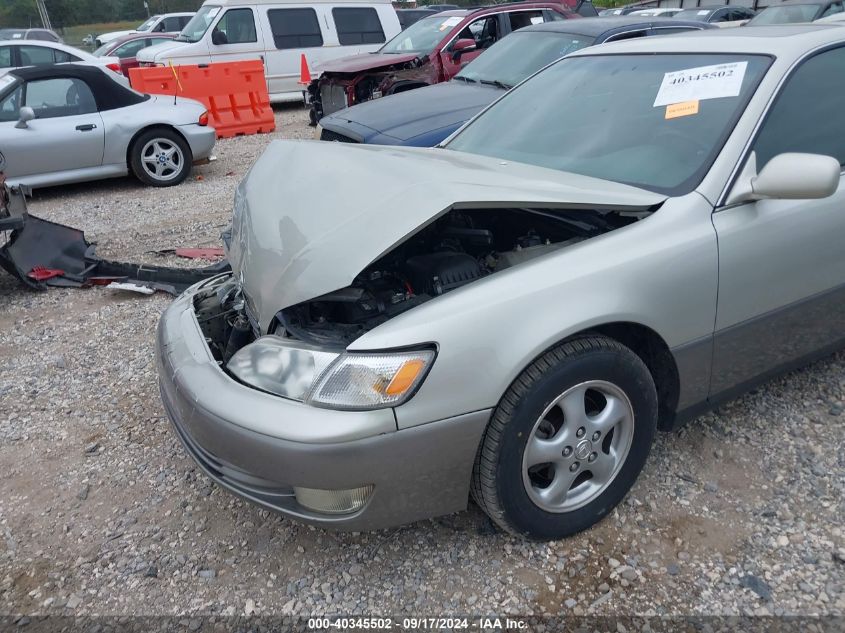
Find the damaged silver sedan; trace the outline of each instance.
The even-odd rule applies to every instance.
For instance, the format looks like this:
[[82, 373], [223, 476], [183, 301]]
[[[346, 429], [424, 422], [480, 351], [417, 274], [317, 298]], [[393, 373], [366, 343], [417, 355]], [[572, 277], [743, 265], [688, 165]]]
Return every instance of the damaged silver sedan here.
[[838, 28], [803, 26], [646, 39], [587, 49], [548, 67], [503, 97], [437, 149], [418, 149], [307, 142], [275, 142], [257, 162], [237, 190], [228, 253], [234, 272], [196, 285], [173, 303], [161, 320], [157, 343], [164, 405], [190, 455], [213, 480], [249, 500], [312, 524], [355, 530], [379, 528], [466, 509], [470, 495], [501, 529], [533, 539], [557, 539], [587, 528], [611, 512], [637, 480], [657, 430], [668, 430], [765, 378], [836, 348], [843, 340], [845, 195], [838, 188], [845, 147], [844, 35]]

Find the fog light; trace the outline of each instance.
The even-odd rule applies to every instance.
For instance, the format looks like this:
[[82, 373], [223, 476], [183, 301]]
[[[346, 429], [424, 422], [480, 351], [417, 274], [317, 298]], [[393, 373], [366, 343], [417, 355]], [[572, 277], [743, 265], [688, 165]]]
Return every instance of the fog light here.
[[340, 490], [328, 490], [294, 487], [294, 492], [298, 503], [304, 507], [319, 512], [329, 514], [342, 514], [354, 512], [363, 507], [369, 498], [373, 490], [373, 484], [352, 489]]

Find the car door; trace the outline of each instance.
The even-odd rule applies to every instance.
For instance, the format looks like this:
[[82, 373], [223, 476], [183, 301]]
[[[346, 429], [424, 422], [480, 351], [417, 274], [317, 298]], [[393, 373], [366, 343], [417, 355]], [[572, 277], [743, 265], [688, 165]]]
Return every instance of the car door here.
[[[22, 83], [0, 101], [0, 140], [6, 160], [6, 171], [11, 178], [99, 166], [102, 162], [104, 143], [103, 124], [90, 89], [86, 83], [76, 78], [52, 78]], [[21, 106], [28, 106], [34, 110], [36, 118], [20, 129], [17, 125]]]
[[260, 31], [257, 27], [255, 11], [251, 8], [240, 7], [226, 10], [218, 19], [211, 31], [211, 39], [209, 47], [212, 61], [217, 62], [257, 59], [264, 60], [265, 50], [263, 39]]
[[[821, 200], [761, 200], [717, 209], [713, 216], [719, 247], [719, 291], [711, 394], [717, 394], [753, 379], [774, 368], [802, 359], [826, 346], [845, 339], [845, 188], [841, 183], [835, 195]], [[831, 156], [845, 164], [845, 100], [845, 47], [821, 52], [803, 61], [790, 75], [765, 118], [752, 146], [757, 174], [773, 156], [786, 152], [804, 152]]]
[[[445, 80], [449, 80], [467, 64], [496, 42], [503, 36], [503, 32], [506, 28], [503, 14], [484, 16], [470, 22], [441, 50], [440, 55]], [[476, 48], [468, 50], [458, 55], [453, 52], [453, 47], [456, 41], [470, 38], [476, 42]]]
[[300, 55], [305, 54], [309, 68], [313, 68], [329, 58], [330, 53], [339, 51], [339, 46], [325, 47], [316, 7], [260, 8], [262, 27], [267, 36], [267, 51], [265, 55], [265, 63], [269, 94], [276, 94], [301, 91], [305, 88], [298, 83], [300, 79]]

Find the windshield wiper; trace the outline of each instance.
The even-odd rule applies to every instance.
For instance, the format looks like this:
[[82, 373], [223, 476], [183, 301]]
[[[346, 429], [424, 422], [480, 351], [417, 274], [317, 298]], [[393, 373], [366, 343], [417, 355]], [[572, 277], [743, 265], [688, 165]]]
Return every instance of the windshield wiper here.
[[504, 90], [510, 90], [513, 86], [507, 84], [498, 80], [488, 80], [482, 79], [479, 80], [481, 84], [494, 86]]
[[468, 83], [476, 83], [479, 81], [465, 76], [457, 75], [452, 78], [455, 80], [461, 80]]

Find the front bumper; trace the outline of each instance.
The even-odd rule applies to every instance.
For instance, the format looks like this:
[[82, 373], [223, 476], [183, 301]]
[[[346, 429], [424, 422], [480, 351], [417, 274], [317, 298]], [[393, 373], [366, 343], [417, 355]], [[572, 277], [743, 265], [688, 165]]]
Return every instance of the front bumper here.
[[179, 125], [179, 130], [184, 136], [190, 147], [195, 164], [211, 157], [212, 152], [216, 142], [216, 132], [214, 128], [210, 126], [201, 126], [197, 124]]
[[[160, 388], [165, 409], [188, 453], [209, 477], [227, 489], [251, 501], [295, 519], [325, 527], [352, 530], [377, 529], [462, 510], [467, 506], [471, 470], [478, 445], [491, 411], [485, 410], [398, 431], [392, 410], [352, 412], [319, 409], [257, 391], [233, 380], [217, 365], [207, 347], [193, 311], [192, 294], [190, 290], [169, 307], [158, 324], [157, 349]], [[322, 514], [299, 505], [293, 492], [294, 487], [328, 490], [349, 489], [373, 484], [374, 488], [365, 506], [351, 514]]]

